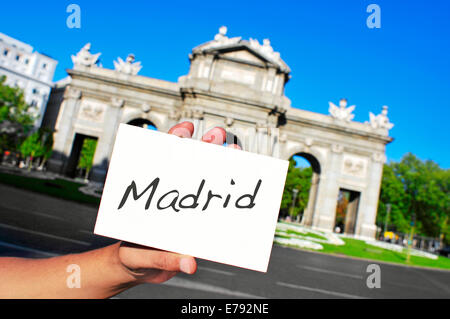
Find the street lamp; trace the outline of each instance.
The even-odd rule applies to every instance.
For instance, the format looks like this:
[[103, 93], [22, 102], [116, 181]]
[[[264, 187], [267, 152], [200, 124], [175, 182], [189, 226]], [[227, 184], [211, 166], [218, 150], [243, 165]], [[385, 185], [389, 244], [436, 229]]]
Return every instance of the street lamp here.
[[412, 213], [411, 220], [411, 224], [410, 222], [411, 228], [408, 243], [407, 251], [406, 262], [409, 263], [410, 261], [411, 249], [413, 242], [416, 217], [415, 213]]
[[291, 206], [291, 220], [293, 217], [294, 210], [296, 198], [298, 194], [298, 189], [294, 188], [292, 192], [293, 192], [293, 198]]
[[[385, 221], [384, 232], [386, 232], [387, 231], [387, 227], [390, 213], [391, 209], [391, 205], [392, 204], [388, 203], [386, 205], [386, 212]], [[384, 238], [384, 233], [383, 236]]]

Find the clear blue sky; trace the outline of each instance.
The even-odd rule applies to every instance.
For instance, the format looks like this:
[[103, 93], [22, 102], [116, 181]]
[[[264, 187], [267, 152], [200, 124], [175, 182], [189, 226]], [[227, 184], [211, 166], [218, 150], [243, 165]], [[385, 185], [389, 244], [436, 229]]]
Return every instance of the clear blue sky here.
[[[119, 56], [123, 58], [132, 52], [144, 66], [139, 74], [175, 82], [178, 77], [187, 73], [189, 66], [188, 55], [195, 46], [212, 39], [221, 25], [227, 25], [229, 36], [260, 39], [269, 38], [274, 48], [292, 69], [292, 78], [286, 87], [286, 94], [297, 108], [328, 114], [328, 100], [337, 103], [341, 97], [347, 98], [350, 105], [356, 104], [355, 120], [363, 122], [369, 119], [369, 110], [378, 115], [383, 105], [389, 105], [389, 118], [396, 126], [390, 131], [395, 141], [387, 146], [387, 159], [398, 160], [409, 150], [423, 159], [432, 159], [445, 168], [450, 168], [449, 133], [450, 99], [450, 1], [402, 1], [398, 0], [346, 1], [332, 0], [300, 1], [110, 1], [3, 1], [0, 7], [0, 31], [32, 45], [36, 49], [59, 60], [55, 81], [65, 77], [65, 69], [72, 67], [70, 55], [76, 53], [86, 42], [92, 42], [92, 52], [102, 52], [101, 61], [104, 67], [113, 68], [113, 61]], [[372, 2], [381, 7], [381, 29], [369, 29], [366, 25], [367, 7]], [[71, 2], [81, 6], [81, 29], [68, 29], [66, 8]]]

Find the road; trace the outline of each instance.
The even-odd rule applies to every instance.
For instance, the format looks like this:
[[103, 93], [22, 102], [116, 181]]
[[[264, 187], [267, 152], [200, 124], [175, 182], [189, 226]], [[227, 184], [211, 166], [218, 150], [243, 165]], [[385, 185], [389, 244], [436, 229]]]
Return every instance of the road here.
[[[135, 287], [114, 297], [117, 298], [296, 298], [450, 298], [450, 271], [429, 270], [347, 258], [286, 248], [274, 245], [268, 270], [266, 274], [198, 259], [198, 272], [191, 276], [181, 274], [162, 285], [147, 284]], [[0, 184], [0, 256], [14, 256], [39, 258], [84, 251], [110, 244], [112, 240], [93, 235], [97, 208], [59, 199]], [[380, 265], [381, 273], [381, 288], [368, 288], [366, 282], [368, 277], [367, 266], [373, 263]]]

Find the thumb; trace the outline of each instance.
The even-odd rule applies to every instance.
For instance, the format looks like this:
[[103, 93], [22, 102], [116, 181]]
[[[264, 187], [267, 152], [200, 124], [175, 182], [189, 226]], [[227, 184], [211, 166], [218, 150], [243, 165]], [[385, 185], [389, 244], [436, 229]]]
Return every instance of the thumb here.
[[122, 246], [119, 254], [122, 262], [125, 266], [131, 269], [156, 269], [168, 271], [183, 272], [189, 274], [194, 274], [197, 269], [197, 264], [194, 258], [190, 256], [177, 254], [177, 253], [170, 252], [144, 247], [138, 247]]

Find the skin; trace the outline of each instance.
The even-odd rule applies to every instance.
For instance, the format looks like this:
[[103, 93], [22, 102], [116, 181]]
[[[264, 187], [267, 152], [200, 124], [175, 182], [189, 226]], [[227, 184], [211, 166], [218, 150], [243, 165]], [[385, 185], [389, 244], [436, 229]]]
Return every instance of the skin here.
[[[0, 258], [0, 298], [108, 298], [137, 285], [144, 283], [161, 283], [170, 279], [180, 272], [188, 274], [194, 274], [198, 268], [195, 258], [188, 256], [137, 245], [125, 242], [119, 242], [109, 246], [82, 253], [43, 259], [33, 259], [9, 257]], [[202, 137], [202, 141], [220, 145], [224, 144], [227, 135], [223, 128], [215, 127], [209, 131]], [[171, 128], [168, 133], [184, 138], [191, 138], [195, 129], [191, 122], [182, 122]], [[68, 288], [67, 279], [72, 273], [67, 271], [68, 266], [74, 264], [79, 265], [81, 288]], [[236, 144], [227, 146], [240, 149]]]

